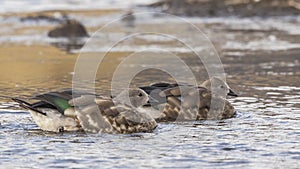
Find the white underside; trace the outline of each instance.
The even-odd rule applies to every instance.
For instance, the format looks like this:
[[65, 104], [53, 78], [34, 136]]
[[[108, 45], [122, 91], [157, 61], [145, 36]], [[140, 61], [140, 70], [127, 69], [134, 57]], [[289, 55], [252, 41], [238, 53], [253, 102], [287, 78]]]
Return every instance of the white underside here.
[[31, 110], [29, 110], [30, 113], [33, 119], [38, 126], [43, 130], [48, 131], [59, 132], [60, 129], [63, 129], [65, 131], [76, 131], [80, 130], [77, 123], [75, 119], [68, 117], [67, 117], [52, 109], [43, 109], [42, 111], [46, 113], [47, 114], [46, 116]]

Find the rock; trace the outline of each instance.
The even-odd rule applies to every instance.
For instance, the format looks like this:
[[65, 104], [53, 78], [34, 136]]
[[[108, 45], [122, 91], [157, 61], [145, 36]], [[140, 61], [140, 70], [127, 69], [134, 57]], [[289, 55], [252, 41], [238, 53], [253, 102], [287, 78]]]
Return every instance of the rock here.
[[188, 16], [237, 16], [241, 17], [256, 16], [277, 16], [296, 15], [300, 15], [300, 10], [296, 8], [300, 8], [300, 2], [293, 0], [246, 0], [248, 1], [242, 0], [161, 0], [161, 1], [151, 4], [150, 7], [159, 8], [164, 12], [177, 15]]
[[82, 24], [75, 20], [67, 19], [63, 24], [58, 27], [53, 29], [54, 30], [49, 31], [48, 36], [51, 37], [64, 37], [68, 38], [79, 37], [87, 37], [89, 36], [85, 28]]
[[20, 18], [20, 21], [24, 22], [29, 21], [37, 21], [35, 22], [41, 21], [45, 21], [55, 23], [60, 23], [62, 20], [61, 19], [50, 16], [44, 15], [39, 15], [35, 16], [28, 16]]
[[72, 50], [80, 49], [84, 46], [85, 42], [85, 41], [80, 39], [74, 38], [75, 39], [70, 38], [70, 39], [66, 41], [61, 41], [53, 42], [50, 44], [56, 47], [69, 53], [72, 53]]
[[134, 28], [135, 26], [135, 21], [136, 19], [133, 13], [134, 12], [130, 10], [126, 12], [123, 16], [122, 20], [121, 20], [123, 23], [125, 27]]

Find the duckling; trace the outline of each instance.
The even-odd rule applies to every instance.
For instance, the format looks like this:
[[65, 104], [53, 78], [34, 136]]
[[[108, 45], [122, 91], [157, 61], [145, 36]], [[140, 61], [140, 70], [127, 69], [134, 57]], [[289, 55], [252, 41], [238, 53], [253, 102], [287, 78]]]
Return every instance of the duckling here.
[[[98, 133], [126, 133], [145, 132], [149, 132], [155, 129], [157, 125], [154, 119], [145, 113], [136, 108], [144, 104], [148, 101], [148, 95], [140, 89], [129, 89], [129, 99], [130, 101], [124, 101], [125, 95], [127, 96], [128, 92], [122, 92], [114, 99], [102, 97], [93, 94], [69, 90], [57, 92], [50, 92], [30, 98], [38, 101], [32, 104], [17, 98], [11, 98], [15, 101], [19, 103], [21, 107], [28, 109], [35, 122], [42, 130], [55, 132], [70, 131], [81, 131], [83, 130], [87, 132]], [[128, 102], [133, 101], [132, 105]]]

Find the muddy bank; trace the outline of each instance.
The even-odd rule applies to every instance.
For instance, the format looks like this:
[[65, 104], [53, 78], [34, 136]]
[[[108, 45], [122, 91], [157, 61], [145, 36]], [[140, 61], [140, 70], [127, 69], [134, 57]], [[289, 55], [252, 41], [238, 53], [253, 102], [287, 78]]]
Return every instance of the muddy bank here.
[[241, 17], [260, 16], [264, 17], [265, 16], [275, 16], [300, 15], [300, 1], [294, 0], [161, 0], [161, 1], [154, 3], [148, 6], [161, 10], [161, 11], [177, 15], [186, 16], [212, 16], [210, 17], [219, 16], [237, 16]]

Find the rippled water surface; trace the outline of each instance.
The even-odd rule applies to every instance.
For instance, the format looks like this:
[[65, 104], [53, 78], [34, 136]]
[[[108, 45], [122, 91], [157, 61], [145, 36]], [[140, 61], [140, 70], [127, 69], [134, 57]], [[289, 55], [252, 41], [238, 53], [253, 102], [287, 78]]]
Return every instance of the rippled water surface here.
[[[232, 19], [225, 20], [215, 19], [190, 20], [198, 25], [209, 28], [203, 30], [212, 40], [221, 56], [221, 60], [227, 75], [227, 82], [240, 96], [229, 100], [239, 112], [235, 118], [219, 121], [203, 121], [179, 123], [161, 123], [153, 133], [139, 133], [130, 135], [90, 134], [78, 132], [57, 134], [41, 131], [26, 110], [19, 109], [18, 105], [6, 98], [0, 98], [0, 168], [81, 168], [85, 167], [100, 168], [116, 167], [121, 168], [151, 167], [190, 168], [299, 168], [300, 164], [300, 60], [300, 39], [297, 31], [292, 32], [282, 30], [282, 26], [274, 24], [280, 19], [272, 18], [265, 21], [258, 18], [252, 20], [243, 19], [240, 23]], [[11, 97], [27, 97], [40, 93], [63, 89], [71, 87], [74, 68], [78, 54], [67, 54], [47, 45], [38, 48], [27, 46], [12, 50], [2, 42], [0, 76], [0, 87], [1, 95]], [[162, 48], [173, 51], [181, 57], [195, 74], [198, 82], [204, 81], [208, 76], [201, 62], [191, 53], [170, 40], [149, 35], [137, 37], [119, 48], [117, 47], [106, 56], [99, 68], [96, 80], [96, 91], [102, 94], [108, 94], [110, 87], [110, 81], [115, 68], [133, 49], [142, 50], [150, 44], [154, 44], [151, 49], [155, 50]], [[134, 85], [146, 85], [155, 81], [173, 81], [168, 74], [152, 70], [140, 73], [133, 81]], [[299, 21], [291, 22], [289, 18], [284, 18], [282, 22], [290, 23], [291, 30], [300, 25]], [[110, 38], [119, 39], [120, 33], [111, 32]], [[161, 19], [152, 25], [144, 21], [145, 25], [149, 27], [161, 24]], [[87, 51], [98, 52], [104, 52], [100, 49], [91, 48]], [[182, 26], [175, 22], [170, 22], [176, 26]], [[160, 57], [157, 51], [152, 54]], [[127, 65], [132, 67], [137, 65]]]

